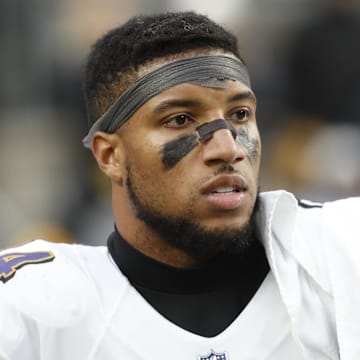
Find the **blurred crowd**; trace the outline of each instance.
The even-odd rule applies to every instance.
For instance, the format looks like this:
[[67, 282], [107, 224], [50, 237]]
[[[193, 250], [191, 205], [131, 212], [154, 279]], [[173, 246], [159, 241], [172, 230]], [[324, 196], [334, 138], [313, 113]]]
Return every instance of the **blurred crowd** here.
[[138, 13], [152, 13], [167, 10], [194, 10], [208, 15], [238, 35], [242, 52], [250, 71], [253, 86], [259, 102], [257, 117], [263, 141], [263, 162], [260, 182], [262, 190], [284, 188], [293, 192], [300, 198], [322, 201], [360, 194], [360, 40], [360, 5], [358, 0], [223, 0], [220, 7], [218, 1], [150, 0], [15, 0], [0, 2], [0, 172], [0, 249], [37, 238], [45, 238], [49, 240], [103, 245], [113, 225], [108, 181], [97, 168], [89, 151], [82, 147], [81, 140], [88, 128], [81, 88], [83, 65], [92, 43], [108, 30]]

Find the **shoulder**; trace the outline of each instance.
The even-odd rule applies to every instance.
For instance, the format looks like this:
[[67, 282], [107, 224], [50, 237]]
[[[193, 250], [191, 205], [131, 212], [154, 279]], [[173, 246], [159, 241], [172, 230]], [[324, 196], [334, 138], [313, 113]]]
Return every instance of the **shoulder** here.
[[82, 268], [82, 265], [91, 254], [103, 255], [105, 247], [94, 247], [72, 244], [64, 244], [54, 243], [43, 240], [35, 240], [24, 245], [15, 248], [4, 250], [0, 252], [0, 283], [7, 284], [20, 284], [32, 279], [33, 286], [44, 281], [49, 277], [63, 279], [71, 273], [76, 276]]
[[333, 220], [334, 215], [338, 220], [342, 220], [346, 224], [358, 225], [359, 218], [360, 202], [360, 197], [353, 197], [326, 203], [324, 205], [324, 210], [326, 211], [326, 215], [328, 220]]
[[341, 266], [352, 271], [356, 268], [360, 277], [360, 264], [359, 260], [360, 254], [360, 228], [359, 224], [360, 204], [360, 197], [355, 197], [327, 203], [324, 206], [323, 213], [323, 225], [324, 243], [329, 256], [334, 261], [342, 261]]
[[[300, 238], [308, 243], [315, 248], [320, 245], [325, 245], [319, 240], [321, 239], [329, 244], [335, 236], [343, 240], [340, 241], [346, 241], [345, 236], [349, 239], [360, 238], [360, 227], [358, 227], [360, 207], [360, 197], [355, 197], [320, 203], [296, 198], [293, 194], [283, 191], [275, 191], [262, 194], [261, 199], [263, 203], [263, 215], [270, 227], [278, 233], [288, 238], [292, 237], [293, 241]], [[298, 236], [292, 236], [295, 232]]]
[[[302, 228], [306, 228], [312, 230], [316, 230], [325, 226], [351, 227], [355, 226], [358, 219], [358, 214], [360, 210], [360, 197], [355, 197], [328, 202], [321, 203], [303, 199], [299, 199], [292, 194], [282, 190], [276, 191], [264, 192], [260, 194], [260, 212], [262, 217], [271, 221], [271, 223], [276, 223], [279, 218], [284, 225], [283, 219], [291, 219], [294, 224], [300, 223]], [[337, 221], [334, 221], [336, 217]]]
[[299, 227], [301, 227], [309, 236], [313, 230], [316, 233], [321, 234], [330, 240], [335, 235], [342, 238], [346, 242], [344, 237], [351, 238], [357, 237], [360, 240], [359, 214], [360, 210], [360, 197], [354, 197], [322, 203], [315, 203], [303, 200], [299, 201], [298, 218]]
[[107, 276], [114, 268], [109, 258], [105, 247], [93, 247], [81, 245], [57, 244], [41, 240], [37, 240], [16, 248], [5, 250], [0, 253], [0, 305], [10, 304], [12, 308], [16, 309], [21, 313], [26, 315], [38, 322], [52, 323], [50, 325], [62, 326], [79, 318], [101, 297], [97, 283], [99, 279]]
[[283, 191], [261, 193], [260, 202], [260, 213], [258, 217], [262, 238], [269, 254], [273, 251], [268, 248], [272, 244], [278, 244], [296, 259], [311, 276], [316, 279], [326, 288], [330, 288], [329, 266], [334, 260], [334, 256], [351, 267], [360, 255], [360, 228], [358, 224], [358, 216], [360, 209], [360, 198], [351, 198], [323, 203], [312, 202], [307, 200], [299, 200], [293, 194]]

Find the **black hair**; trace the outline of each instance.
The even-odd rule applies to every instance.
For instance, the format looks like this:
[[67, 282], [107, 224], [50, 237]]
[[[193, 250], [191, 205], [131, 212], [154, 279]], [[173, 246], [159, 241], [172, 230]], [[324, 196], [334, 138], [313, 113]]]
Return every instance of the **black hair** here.
[[133, 17], [123, 25], [113, 29], [95, 43], [89, 56], [85, 69], [85, 77], [84, 90], [88, 116], [90, 126], [106, 109], [136, 78], [136, 73], [139, 67], [155, 59], [198, 49], [217, 49], [231, 53], [240, 58], [236, 37], [222, 27], [205, 16], [190, 12], [168, 12], [159, 14]]

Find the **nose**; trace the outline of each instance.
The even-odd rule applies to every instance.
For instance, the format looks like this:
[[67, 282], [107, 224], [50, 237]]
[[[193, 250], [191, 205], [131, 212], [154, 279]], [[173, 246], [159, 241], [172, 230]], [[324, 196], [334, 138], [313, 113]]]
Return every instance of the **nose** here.
[[246, 157], [245, 149], [238, 143], [237, 143], [229, 129], [221, 129], [214, 132], [212, 138], [202, 144], [202, 160], [206, 165], [210, 165], [220, 163], [225, 163], [229, 164], [241, 161]]

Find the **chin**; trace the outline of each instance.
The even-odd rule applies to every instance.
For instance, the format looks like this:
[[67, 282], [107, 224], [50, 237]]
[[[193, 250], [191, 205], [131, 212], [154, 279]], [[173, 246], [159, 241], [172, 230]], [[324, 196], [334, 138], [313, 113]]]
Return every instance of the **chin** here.
[[253, 206], [250, 208], [238, 208], [233, 210], [221, 211], [217, 211], [202, 217], [203, 218], [198, 220], [198, 224], [205, 228], [212, 229], [221, 229], [219, 228], [228, 229], [240, 230], [244, 227], [250, 222], [253, 215]]

